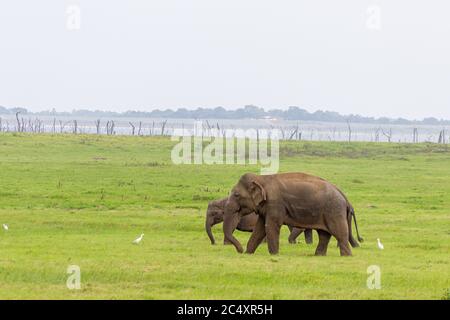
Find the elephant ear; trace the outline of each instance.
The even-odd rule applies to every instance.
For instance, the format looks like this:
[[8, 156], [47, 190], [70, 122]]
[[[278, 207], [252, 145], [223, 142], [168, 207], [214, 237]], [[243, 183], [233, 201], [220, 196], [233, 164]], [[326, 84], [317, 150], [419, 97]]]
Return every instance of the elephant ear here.
[[266, 192], [264, 188], [261, 184], [256, 181], [254, 181], [252, 182], [252, 186], [251, 195], [253, 200], [256, 206], [258, 206], [261, 202], [266, 201], [267, 197], [266, 196]]
[[218, 207], [217, 209], [217, 213], [221, 215], [224, 215], [225, 211], [225, 208], [223, 207]]
[[215, 204], [213, 208], [214, 212], [216, 213], [214, 214], [219, 214], [223, 215], [224, 214], [224, 210], [225, 210], [224, 206], [219, 203], [220, 204]]

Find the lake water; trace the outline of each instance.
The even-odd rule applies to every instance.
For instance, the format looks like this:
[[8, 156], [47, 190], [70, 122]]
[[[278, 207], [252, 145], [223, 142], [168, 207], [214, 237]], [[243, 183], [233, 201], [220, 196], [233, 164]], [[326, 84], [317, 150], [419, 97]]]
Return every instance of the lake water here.
[[[201, 124], [193, 119], [171, 119], [114, 117], [116, 118], [101, 119], [100, 126], [100, 134], [106, 134], [106, 125], [109, 120], [114, 120], [114, 133], [120, 135], [128, 135], [132, 134], [131, 122], [135, 127], [135, 135], [141, 126], [140, 135], [161, 135], [163, 124], [167, 119], [164, 129], [164, 135], [170, 135], [182, 132], [194, 131], [195, 126], [204, 128], [200, 134], [207, 135], [216, 135], [210, 128], [219, 126], [220, 135], [226, 130], [236, 136], [243, 135], [238, 129], [246, 130], [253, 136], [256, 131], [273, 130], [277, 129], [281, 139], [298, 139], [312, 141], [349, 141], [349, 131], [347, 123], [278, 120], [274, 119], [246, 119], [242, 120], [230, 119], [215, 119], [201, 120]], [[425, 125], [399, 125], [351, 123], [351, 141], [357, 141], [404, 142], [408, 143], [413, 142], [413, 132], [416, 127], [418, 131], [418, 142], [437, 142], [441, 131], [446, 129], [445, 140], [449, 142], [449, 135], [447, 129], [441, 126]], [[95, 134], [97, 130], [95, 122], [97, 118], [93, 117], [67, 116], [41, 116], [23, 115], [26, 131], [30, 131], [30, 124], [35, 127], [39, 118], [43, 132], [69, 133], [74, 131], [74, 119], [77, 123], [77, 132]], [[15, 115], [0, 115], [2, 131], [16, 131], [17, 125]]]

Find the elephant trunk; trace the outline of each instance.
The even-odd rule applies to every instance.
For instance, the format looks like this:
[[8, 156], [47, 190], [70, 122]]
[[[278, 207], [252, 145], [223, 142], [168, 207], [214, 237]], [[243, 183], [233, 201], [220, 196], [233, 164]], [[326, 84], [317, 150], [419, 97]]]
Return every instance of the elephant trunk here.
[[213, 223], [213, 219], [211, 217], [207, 217], [205, 224], [205, 229], [208, 236], [210, 240], [212, 245], [216, 244], [215, 243], [215, 239], [212, 233], [211, 226], [212, 228]]
[[223, 226], [223, 230], [226, 241], [227, 240], [233, 244], [239, 253], [243, 253], [243, 249], [241, 244], [240, 243], [233, 235], [233, 233], [237, 226], [239, 222], [239, 215], [236, 213], [229, 213], [225, 212]]

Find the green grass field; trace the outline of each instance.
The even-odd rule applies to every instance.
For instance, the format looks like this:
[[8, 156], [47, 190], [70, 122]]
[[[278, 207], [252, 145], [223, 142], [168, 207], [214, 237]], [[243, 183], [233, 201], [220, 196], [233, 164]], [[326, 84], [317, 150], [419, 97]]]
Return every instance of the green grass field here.
[[[260, 172], [257, 166], [229, 165], [172, 165], [169, 152], [174, 144], [167, 138], [103, 136], [0, 134], [0, 224], [7, 223], [10, 231], [0, 230], [0, 299], [323, 299], [449, 299], [450, 279], [450, 148], [441, 145], [421, 144], [412, 145], [396, 144], [282, 142], [280, 172], [301, 171], [321, 176], [338, 185], [347, 195], [355, 208], [361, 234], [365, 239], [362, 247], [353, 250], [353, 257], [339, 257], [335, 240], [331, 240], [327, 257], [313, 257], [317, 238], [312, 246], [303, 242], [291, 246], [287, 241], [288, 229], [283, 227], [279, 256], [270, 256], [264, 243], [254, 255], [238, 255], [232, 246], [211, 246], [204, 230], [204, 215], [208, 201], [225, 196], [244, 172]], [[381, 290], [369, 290], [366, 285], [367, 269], [371, 264], [381, 267]], [[68, 265], [78, 265], [81, 269], [81, 290], [69, 290], [66, 286]], [[143, 232], [145, 236], [141, 245], [132, 245], [131, 241]], [[219, 244], [223, 238], [220, 226], [213, 228]], [[237, 232], [238, 239], [245, 244], [250, 234]], [[376, 237], [384, 243], [385, 251], [377, 248]]]

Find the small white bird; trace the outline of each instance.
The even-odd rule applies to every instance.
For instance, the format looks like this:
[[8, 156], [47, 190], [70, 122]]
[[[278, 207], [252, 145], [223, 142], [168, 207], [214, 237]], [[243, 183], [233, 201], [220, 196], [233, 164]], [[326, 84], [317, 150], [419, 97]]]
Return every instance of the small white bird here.
[[9, 229], [8, 225], [4, 224], [2, 225], [4, 230], [6, 231], [10, 230]]
[[142, 240], [144, 236], [144, 234], [142, 234], [131, 243], [135, 244], [139, 244]]
[[381, 242], [379, 238], [377, 238], [377, 244], [379, 249], [382, 250], [384, 249], [384, 246]]

